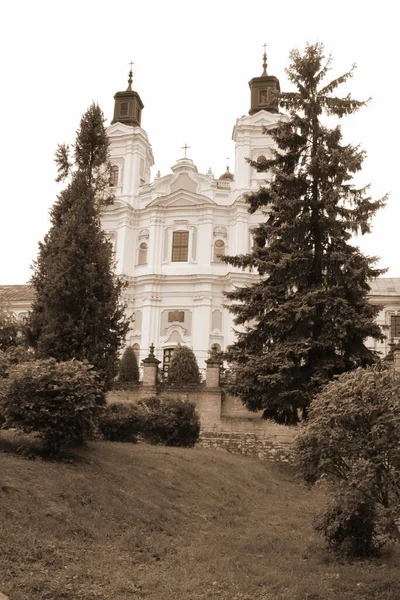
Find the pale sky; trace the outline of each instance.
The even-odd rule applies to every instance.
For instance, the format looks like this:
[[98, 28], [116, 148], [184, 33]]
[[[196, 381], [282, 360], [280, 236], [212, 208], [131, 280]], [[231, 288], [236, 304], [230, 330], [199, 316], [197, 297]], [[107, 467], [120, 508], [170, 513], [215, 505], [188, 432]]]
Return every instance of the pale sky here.
[[368, 154], [358, 183], [372, 183], [371, 192], [374, 199], [390, 192], [387, 206], [373, 219], [373, 233], [360, 241], [364, 253], [381, 257], [380, 267], [389, 267], [387, 277], [400, 277], [400, 262], [398, 254], [400, 184], [398, 179], [399, 129], [397, 94], [398, 80], [398, 28], [394, 2], [383, 0], [378, 3], [354, 0], [332, 2], [305, 0], [235, 2], [222, 0], [119, 1], [106, 3], [99, 0], [40, 1], [23, 0], [19, 2], [3, 2], [0, 11], [0, 47], [1, 75], [0, 114], [2, 119], [0, 152], [2, 191], [0, 221], [0, 284], [27, 283], [31, 274], [30, 265], [37, 254], [38, 243], [49, 228], [49, 210], [60, 188], [55, 183], [54, 152], [58, 143], [72, 143], [81, 117], [93, 100], [99, 103], [109, 123], [113, 113], [113, 94], [126, 89], [130, 60], [135, 61], [133, 88], [139, 92], [143, 102], [142, 127], [147, 131], [155, 158], [152, 177], [160, 170], [163, 176], [183, 153], [181, 148], [186, 142], [190, 147], [187, 156], [193, 159], [199, 171], [205, 173], [210, 166], [217, 178], [224, 171], [228, 155], [233, 170], [234, 145], [230, 138], [236, 119], [248, 112], [250, 106], [249, 79], [262, 74], [262, 44], [268, 43], [268, 74], [278, 76], [283, 90], [290, 89], [284, 70], [288, 65], [290, 50], [319, 40], [333, 56], [332, 78], [345, 72], [356, 62], [358, 68], [350, 84], [343, 89], [343, 95], [350, 91], [356, 99], [372, 98], [370, 105], [357, 114], [342, 121], [345, 140], [361, 146]]

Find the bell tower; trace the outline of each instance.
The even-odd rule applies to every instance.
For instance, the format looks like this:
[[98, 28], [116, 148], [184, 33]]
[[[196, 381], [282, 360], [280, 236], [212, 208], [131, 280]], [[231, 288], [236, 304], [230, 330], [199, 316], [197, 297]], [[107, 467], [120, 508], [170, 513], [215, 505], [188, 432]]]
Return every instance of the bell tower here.
[[128, 88], [115, 94], [114, 116], [108, 131], [108, 135], [110, 142], [110, 158], [113, 170], [112, 184], [115, 196], [120, 200], [125, 202], [136, 208], [139, 206], [139, 198], [142, 187], [150, 182], [150, 170], [154, 163], [154, 158], [148, 137], [141, 125], [142, 110], [144, 106], [138, 93], [132, 89], [132, 62], [128, 80]]
[[263, 66], [262, 76], [251, 79], [249, 83], [251, 94], [251, 103], [249, 114], [237, 119], [232, 138], [235, 143], [235, 189], [244, 193], [249, 190], [256, 190], [270, 176], [264, 172], [259, 172], [247, 161], [260, 162], [271, 157], [271, 151], [276, 146], [268, 130], [275, 127], [278, 121], [285, 118], [279, 111], [279, 104], [280, 84], [278, 78], [267, 74], [267, 62], [266, 47], [264, 43]]
[[132, 67], [133, 63], [131, 63], [131, 68], [129, 72], [128, 87], [125, 91], [117, 92], [114, 97], [115, 102], [114, 109], [114, 115], [111, 124], [117, 123], [118, 122], [130, 126], [141, 126], [141, 113], [144, 106], [138, 93], [132, 89]]
[[280, 90], [279, 80], [274, 76], [267, 75], [267, 63], [266, 44], [264, 44], [263, 65], [263, 74], [259, 77], [252, 78], [249, 83], [251, 94], [251, 107], [248, 114], [252, 115], [261, 110], [265, 110], [274, 113], [278, 113], [278, 101]]

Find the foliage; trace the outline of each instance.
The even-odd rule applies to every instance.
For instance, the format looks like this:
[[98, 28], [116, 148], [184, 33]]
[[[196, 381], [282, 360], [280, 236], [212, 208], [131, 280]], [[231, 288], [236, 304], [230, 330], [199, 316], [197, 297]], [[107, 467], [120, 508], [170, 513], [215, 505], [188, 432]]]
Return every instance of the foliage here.
[[3, 378], [8, 377], [9, 371], [12, 366], [18, 364], [25, 362], [29, 362], [35, 359], [35, 354], [31, 350], [26, 348], [22, 345], [17, 345], [9, 348], [6, 352], [0, 351], [0, 379]]
[[139, 406], [141, 417], [140, 433], [145, 440], [153, 444], [164, 444], [168, 446], [174, 446], [193, 447], [198, 439], [200, 431], [200, 422], [194, 404], [177, 399], [173, 400], [152, 397], [140, 401]]
[[48, 454], [57, 455], [65, 444], [83, 441], [92, 433], [96, 419], [105, 401], [104, 393], [97, 374], [89, 364], [76, 361], [61, 362], [57, 363], [55, 359], [49, 359], [23, 363], [10, 368], [9, 377], [1, 382], [0, 399], [5, 422], [4, 427], [13, 428], [25, 433], [34, 433], [43, 440], [45, 450]]
[[365, 369], [361, 368], [343, 375], [327, 385], [311, 404], [308, 422], [297, 439], [295, 453], [300, 474], [309, 485], [322, 481], [328, 482], [333, 490], [334, 503], [320, 519], [318, 530], [322, 531], [331, 545], [339, 547], [349, 544], [351, 550], [358, 554], [369, 553], [380, 544], [400, 537], [396, 524], [400, 516], [400, 377], [389, 368], [380, 365]]
[[363, 255], [357, 246], [350, 244], [351, 235], [369, 233], [370, 219], [383, 204], [385, 199], [374, 201], [368, 196], [368, 187], [358, 188], [352, 181], [353, 175], [361, 170], [364, 153], [359, 147], [344, 143], [339, 125], [329, 127], [329, 117], [340, 118], [353, 113], [367, 103], [347, 97], [342, 98], [333, 96], [334, 90], [352, 76], [353, 69], [327, 84], [323, 81], [330, 68], [330, 58], [325, 58], [323, 44], [306, 45], [304, 53], [293, 50], [287, 74], [297, 91], [280, 94], [280, 106], [288, 112], [288, 116], [281, 116], [274, 129], [268, 129], [276, 145], [269, 158], [261, 164], [249, 161], [256, 170], [269, 172], [269, 181], [256, 192], [247, 197], [250, 213], [260, 211], [267, 217], [255, 230], [255, 244], [250, 254], [224, 258], [227, 262], [238, 267], [255, 269], [261, 277], [253, 285], [236, 289], [226, 294], [236, 322], [242, 328], [237, 333], [237, 340], [228, 350], [226, 357], [234, 368], [235, 377], [231, 389], [252, 410], [265, 409], [265, 416], [284, 423], [297, 423], [299, 411], [305, 413], [313, 397], [334, 375], [374, 362], [376, 355], [364, 346], [365, 338], [382, 339], [382, 332], [374, 320], [380, 308], [368, 303], [369, 281], [384, 272], [373, 266], [377, 260]]
[[136, 443], [141, 423], [137, 406], [130, 404], [115, 403], [107, 405], [103, 411], [99, 420], [98, 429], [105, 440], [112, 441], [127, 442]]
[[9, 313], [0, 306], [0, 351], [4, 352], [10, 348], [18, 344], [18, 339], [20, 332], [20, 325], [17, 321], [16, 318]]
[[174, 384], [180, 385], [191, 384], [195, 384], [200, 382], [200, 374], [196, 358], [192, 349], [186, 346], [177, 345], [175, 349], [169, 366], [168, 375], [168, 382]]
[[124, 307], [120, 301], [124, 283], [115, 274], [112, 248], [101, 228], [99, 208], [103, 202], [106, 189], [103, 174], [108, 154], [108, 140], [103, 123], [104, 119], [99, 107], [94, 103], [82, 117], [75, 146], [75, 170], [71, 173], [65, 162], [66, 150], [58, 150], [57, 159], [61, 169], [60, 178], [70, 174], [72, 179], [59, 196], [51, 211], [51, 227], [43, 242], [39, 244], [39, 254], [34, 266], [32, 281], [36, 294], [31, 317], [31, 337], [39, 358], [55, 357], [59, 362], [73, 359], [90, 361], [101, 376], [105, 386], [109, 388], [118, 371], [118, 353], [129, 326], [124, 315]]
[[125, 350], [122, 357], [120, 362], [119, 375], [119, 381], [124, 382], [139, 382], [139, 369], [135, 353], [132, 347], [128, 346]]

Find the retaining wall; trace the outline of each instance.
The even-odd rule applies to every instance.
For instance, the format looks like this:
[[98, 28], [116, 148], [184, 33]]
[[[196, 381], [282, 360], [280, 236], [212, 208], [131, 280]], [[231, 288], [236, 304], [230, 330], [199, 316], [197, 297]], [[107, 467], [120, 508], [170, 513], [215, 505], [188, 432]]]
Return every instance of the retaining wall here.
[[187, 400], [194, 403], [200, 418], [201, 429], [199, 445], [206, 448], [222, 449], [231, 452], [259, 458], [263, 460], [286, 462], [292, 462], [292, 445], [297, 433], [297, 428], [279, 425], [261, 418], [262, 411], [253, 413], [247, 410], [238, 398], [223, 394], [220, 388], [208, 388], [200, 386], [194, 386], [190, 388], [160, 388], [137, 385], [127, 389], [115, 389], [108, 394], [108, 402], [136, 403], [141, 399], [156, 395], [165, 398]]

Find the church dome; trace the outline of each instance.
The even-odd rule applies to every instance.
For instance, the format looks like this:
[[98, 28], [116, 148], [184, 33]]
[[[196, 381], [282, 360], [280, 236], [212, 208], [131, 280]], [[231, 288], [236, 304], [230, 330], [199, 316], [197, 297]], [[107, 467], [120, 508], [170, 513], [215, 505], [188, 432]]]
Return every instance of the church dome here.
[[234, 176], [229, 170], [229, 166], [228, 166], [225, 173], [222, 174], [219, 178], [219, 180], [226, 181], [232, 181], [234, 180]]

